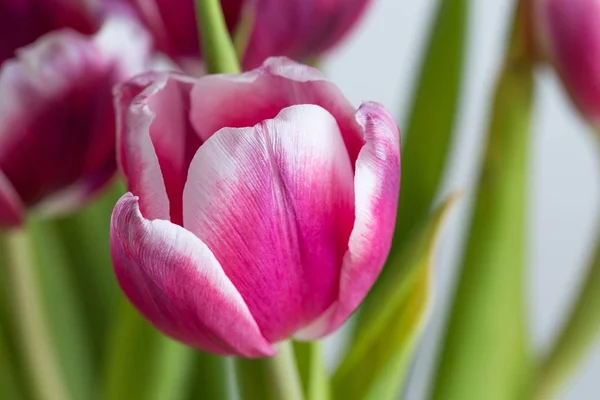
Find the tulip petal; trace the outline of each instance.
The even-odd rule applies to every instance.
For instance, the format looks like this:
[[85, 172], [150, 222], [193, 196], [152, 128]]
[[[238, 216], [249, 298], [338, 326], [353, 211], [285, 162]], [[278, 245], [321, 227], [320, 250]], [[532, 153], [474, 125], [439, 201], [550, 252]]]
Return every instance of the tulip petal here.
[[340, 268], [354, 220], [352, 165], [335, 120], [325, 109], [311, 104], [285, 108], [275, 119], [266, 121], [251, 128], [224, 128], [208, 139], [198, 151], [191, 164], [184, 193], [184, 227], [198, 236], [213, 252], [228, 276], [241, 293], [266, 338], [272, 342], [288, 336], [323, 312], [337, 297]]
[[361, 17], [371, 0], [299, 0], [293, 1], [285, 0], [275, 1], [253, 0], [257, 9], [256, 18], [251, 38], [244, 59], [244, 67], [253, 68], [257, 66], [268, 57], [274, 55], [283, 55], [298, 60], [306, 60], [317, 56], [335, 45]]
[[354, 182], [356, 220], [349, 240], [348, 251], [344, 257], [337, 301], [331, 308], [308, 326], [296, 333], [295, 337], [304, 340], [311, 340], [321, 337], [334, 330], [345, 321], [361, 302], [379, 274], [386, 260], [391, 244], [395, 223], [400, 183], [400, 147], [399, 132], [393, 118], [382, 105], [374, 103], [365, 103], [358, 109], [356, 119], [364, 129], [366, 143], [361, 151], [357, 161]]
[[156, 327], [175, 339], [206, 350], [223, 354], [232, 354], [253, 357], [273, 355], [274, 351], [262, 335], [241, 295], [228, 278], [210, 250], [203, 242], [188, 231], [163, 219], [151, 221], [143, 217], [138, 206], [138, 199], [128, 192], [116, 203], [111, 223], [111, 253], [119, 283], [131, 301]]
[[4, 174], [0, 170], [0, 227], [8, 227], [17, 226], [21, 224], [23, 220], [23, 207], [16, 192]]
[[234, 75], [209, 75], [198, 80], [192, 92], [192, 112], [190, 116], [193, 126], [204, 141], [220, 129], [226, 127], [251, 127], [266, 119], [272, 119], [284, 108], [299, 104], [314, 104], [322, 107], [334, 116], [339, 126], [351, 159], [354, 163], [364, 143], [361, 130], [355, 119], [355, 110], [335, 85], [327, 80], [317, 69], [296, 63], [283, 57], [267, 59], [261, 68], [246, 73]]
[[156, 218], [167, 219], [182, 226], [182, 196], [188, 168], [194, 154], [202, 142], [192, 128], [188, 118], [190, 105], [189, 94], [193, 80], [178, 74], [164, 73], [149, 73], [139, 76], [117, 87], [116, 92], [117, 97], [116, 104], [119, 122], [118, 151], [121, 166], [128, 180], [130, 190], [140, 197], [142, 213], [152, 219]]
[[[112, 87], [114, 83], [128, 77], [125, 72], [133, 73], [132, 69], [122, 67], [121, 56], [107, 50], [95, 41], [118, 27], [112, 23], [101, 30], [98, 36], [88, 37], [69, 30], [54, 32], [18, 52], [18, 57], [4, 62], [0, 70], [0, 168], [26, 206], [37, 206], [51, 198], [52, 206], [56, 211], [63, 211], [73, 206], [73, 201], [89, 198], [109, 180], [116, 170], [114, 151], [114, 113], [112, 105]], [[113, 44], [113, 49], [122, 46], [131, 50], [130, 42], [140, 43], [141, 37], [122, 36], [117, 44]], [[138, 60], [147, 58], [141, 46], [137, 51], [128, 51], [128, 58]]]

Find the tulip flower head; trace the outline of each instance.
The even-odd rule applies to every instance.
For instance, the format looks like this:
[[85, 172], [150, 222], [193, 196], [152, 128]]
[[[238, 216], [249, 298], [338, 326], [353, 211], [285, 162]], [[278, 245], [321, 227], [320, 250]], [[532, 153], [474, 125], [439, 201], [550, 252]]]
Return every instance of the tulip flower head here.
[[4, 60], [14, 57], [17, 49], [30, 44], [43, 35], [57, 29], [70, 28], [84, 34], [92, 34], [99, 28], [100, 20], [100, 11], [98, 2], [90, 0], [43, 0], [33, 1], [11, 0], [0, 0], [0, 49], [0, 65]]
[[586, 118], [596, 126], [600, 125], [600, 0], [536, 0], [535, 18], [540, 45], [545, 53], [556, 68], [574, 103]]
[[112, 88], [114, 84], [132, 76], [144, 69], [150, 49], [149, 39], [141, 28], [125, 20], [115, 19], [106, 22], [101, 30], [93, 36], [87, 36], [69, 29], [56, 31], [43, 36], [31, 45], [18, 50], [16, 58], [7, 59], [0, 67], [0, 226], [14, 226], [21, 224], [25, 207], [39, 207], [54, 211], [67, 210], [80, 203], [105, 185], [116, 170], [114, 113], [112, 105]]
[[[243, 60], [244, 67], [248, 69], [257, 67], [269, 56], [286, 56], [300, 61], [315, 58], [335, 45], [347, 34], [365, 12], [370, 0], [220, 0], [229, 32], [234, 35], [238, 32], [243, 20], [249, 17], [251, 21], [250, 36]], [[136, 7], [154, 36], [158, 48], [176, 60], [187, 60], [199, 57], [199, 44], [193, 0], [130, 0]]]
[[176, 73], [149, 73], [119, 86], [116, 101], [118, 113], [118, 155], [130, 192], [120, 199], [113, 210], [111, 229], [111, 253], [118, 281], [131, 302], [159, 329], [178, 340], [214, 353], [256, 357], [273, 355], [275, 342], [292, 337], [308, 340], [319, 338], [338, 328], [358, 306], [380, 272], [390, 248], [395, 221], [400, 179], [399, 131], [389, 112], [377, 103], [365, 103], [356, 111], [333, 84], [327, 81], [318, 70], [281, 58], [270, 58], [258, 70], [232, 75], [209, 75], [196, 80]]

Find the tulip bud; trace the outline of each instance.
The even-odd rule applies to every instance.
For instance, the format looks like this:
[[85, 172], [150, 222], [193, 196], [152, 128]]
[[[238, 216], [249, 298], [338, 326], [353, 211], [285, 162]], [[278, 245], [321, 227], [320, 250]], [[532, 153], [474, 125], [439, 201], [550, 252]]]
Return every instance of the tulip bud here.
[[[226, 22], [231, 34], [235, 34], [239, 26], [243, 13], [250, 12], [254, 15], [253, 27], [243, 61], [244, 67], [248, 69], [258, 67], [267, 57], [282, 55], [298, 60], [305, 60], [316, 57], [339, 42], [363, 14], [370, 0], [221, 0]], [[153, 35], [159, 49], [179, 61], [199, 57], [199, 42], [196, 24], [193, 0], [129, 0], [136, 6]]]
[[555, 66], [574, 103], [588, 120], [596, 126], [600, 126], [600, 0], [537, 0], [535, 16], [540, 47]]
[[16, 58], [5, 61], [0, 69], [0, 226], [19, 225], [24, 208], [34, 206], [56, 211], [69, 209], [86, 199], [106, 183], [116, 170], [115, 154], [115, 121], [112, 100], [112, 86], [143, 70], [149, 49], [149, 40], [140, 28], [124, 20], [109, 20], [95, 36], [89, 37], [70, 30], [58, 31], [45, 35], [33, 44], [18, 51]]
[[356, 111], [333, 84], [327, 81], [318, 70], [281, 58], [268, 59], [259, 69], [237, 75], [208, 75], [197, 80], [173, 73], [145, 74], [117, 88], [118, 156], [130, 190], [114, 207], [111, 226], [111, 252], [118, 282], [131, 301], [155, 326], [175, 339], [211, 352], [256, 357], [273, 355], [273, 344], [290, 336], [311, 341], [337, 329], [361, 302], [381, 270], [389, 250], [395, 222], [400, 179], [399, 132], [389, 112], [377, 103], [365, 103]]
[[99, 28], [100, 16], [99, 2], [91, 0], [48, 0], [32, 1], [10, 0], [0, 0], [0, 64], [7, 59], [14, 57], [16, 50], [33, 42], [41, 36], [54, 30], [62, 28], [71, 28], [85, 34], [91, 34]]

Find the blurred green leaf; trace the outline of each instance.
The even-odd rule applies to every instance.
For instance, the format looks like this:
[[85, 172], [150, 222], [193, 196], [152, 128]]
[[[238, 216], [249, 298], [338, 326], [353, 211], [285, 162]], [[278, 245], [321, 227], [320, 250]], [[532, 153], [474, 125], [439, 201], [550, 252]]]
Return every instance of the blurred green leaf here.
[[241, 400], [277, 400], [271, 388], [269, 373], [269, 367], [266, 359], [256, 359], [236, 358], [234, 362], [238, 389]]
[[[34, 245], [31, 232], [36, 224], [31, 221], [24, 227], [3, 232], [2, 241], [3, 272], [2, 276], [6, 291], [6, 297], [11, 307], [3, 317], [3, 332], [5, 336], [9, 331], [8, 320], [13, 329], [11, 342], [23, 367], [23, 388], [30, 389], [33, 397], [39, 400], [65, 400], [72, 399], [77, 391], [79, 382], [77, 374], [70, 369], [68, 364], [71, 360], [62, 351], [62, 338], [57, 336], [56, 328], [51, 324], [63, 322], [64, 318], [59, 318], [61, 310], [56, 307], [62, 303], [63, 298], [58, 299], [55, 303], [49, 304], [48, 300], [53, 291], [48, 289], [65, 288], [60, 285], [53, 285], [53, 280], [44, 279], [45, 267], [41, 261], [46, 254]], [[57, 261], [54, 257], [43, 261]], [[88, 396], [90, 392], [83, 392], [83, 396]], [[57, 268], [60, 273], [60, 265], [59, 261]], [[82, 350], [76, 346], [75, 351]]]
[[22, 386], [23, 382], [19, 380], [17, 367], [14, 362], [13, 354], [10, 350], [10, 345], [5, 334], [6, 328], [4, 325], [4, 320], [0, 324], [0, 394], [2, 394], [2, 399], [9, 400], [21, 400], [25, 398], [24, 394], [22, 392], [24, 386]]
[[89, 340], [83, 318], [83, 311], [80, 305], [80, 299], [75, 290], [75, 284], [70, 274], [68, 261], [62, 243], [54, 226], [48, 221], [35, 218], [31, 218], [28, 226], [35, 251], [37, 272], [40, 282], [40, 292], [49, 329], [51, 333], [51, 341], [59, 359], [68, 388], [73, 399], [81, 400], [94, 399], [97, 392], [96, 387], [94, 363]]
[[107, 363], [105, 367], [103, 395], [102, 399], [109, 400], [177, 400], [185, 398], [193, 362], [193, 350], [175, 342], [163, 335], [146, 321], [129, 303], [123, 296], [120, 300], [120, 308], [108, 346]]
[[187, 398], [189, 400], [208, 399], [231, 400], [237, 400], [234, 377], [234, 370], [233, 359], [229, 357], [223, 357], [200, 351], [194, 352], [193, 366]]
[[394, 275], [390, 274], [373, 300], [362, 312], [361, 319], [349, 351], [336, 372], [333, 382], [335, 398], [371, 399], [376, 400], [396, 399], [400, 391], [428, 308], [430, 295], [429, 290], [436, 241], [445, 216], [457, 197], [453, 196], [443, 203], [425, 224], [420, 229], [404, 252], [394, 257], [390, 262], [395, 264]]
[[[404, 145], [402, 151], [402, 186], [400, 195], [397, 221], [391, 256], [400, 251], [401, 247], [430, 214], [444, 174], [447, 159], [451, 149], [456, 118], [459, 111], [465, 54], [469, 0], [439, 0], [436, 14], [432, 24], [428, 45], [425, 50], [418, 80], [414, 90], [413, 102], [404, 134]], [[393, 269], [388, 267], [382, 273], [382, 279]]]
[[322, 353], [321, 344], [318, 340], [311, 342], [294, 342], [294, 348], [299, 372], [303, 386], [303, 391], [307, 400], [326, 400], [331, 399], [329, 375], [325, 367]]
[[590, 348], [600, 337], [600, 240], [596, 240], [596, 250], [591, 260], [587, 274], [582, 280], [579, 292], [555, 342], [548, 352], [541, 361], [536, 376], [535, 398], [539, 400], [552, 399], [566, 382], [568, 379], [589, 353]]
[[65, 256], [68, 260], [69, 275], [73, 281], [73, 290], [83, 312], [86, 333], [89, 339], [96, 369], [100, 366], [103, 361], [107, 333], [115, 316], [117, 302], [119, 298], [119, 289], [113, 271], [110, 255], [109, 243], [110, 225], [112, 210], [118, 199], [124, 192], [123, 184], [116, 179], [99, 199], [75, 214], [53, 221], [54, 229], [59, 235], [60, 242], [64, 248]]
[[530, 368], [527, 348], [524, 288], [525, 283], [528, 159], [533, 99], [533, 62], [529, 51], [524, 2], [520, 2], [521, 7], [517, 9], [512, 36], [503, 69], [499, 79], [492, 107], [483, 164], [476, 192], [473, 218], [469, 228], [466, 249], [459, 273], [459, 278], [433, 394], [433, 399], [488, 400], [518, 399], [524, 397]]

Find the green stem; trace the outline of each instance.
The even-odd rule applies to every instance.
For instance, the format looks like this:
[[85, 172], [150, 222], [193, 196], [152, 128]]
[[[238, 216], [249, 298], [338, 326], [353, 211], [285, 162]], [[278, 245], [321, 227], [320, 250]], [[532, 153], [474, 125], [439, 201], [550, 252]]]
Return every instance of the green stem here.
[[44, 317], [44, 313], [39, 294], [40, 290], [36, 275], [34, 251], [28, 232], [24, 229], [9, 231], [5, 236], [5, 250], [7, 261], [6, 265], [8, 278], [11, 286], [12, 303], [16, 309], [15, 315], [18, 343], [24, 355], [27, 372], [32, 383], [35, 398], [42, 400], [66, 400], [70, 398], [67, 392], [65, 383], [60, 374], [61, 369], [58, 364], [54, 350], [49, 339], [51, 335]]
[[203, 57], [206, 63], [208, 73], [236, 73], [240, 72], [240, 67], [235, 46], [233, 44], [226, 25], [220, 1], [218, 0], [195, 0], [195, 5], [197, 18], [197, 22], [202, 48]]
[[303, 400], [303, 396], [301, 382], [296, 363], [294, 351], [293, 347], [290, 341], [279, 343], [278, 353], [271, 358], [267, 359], [267, 362], [270, 375], [270, 380], [276, 400]]
[[294, 347], [297, 363], [303, 386], [303, 391], [308, 400], [329, 400], [331, 397], [330, 383], [328, 373], [325, 367], [320, 340], [310, 342], [294, 342]]
[[581, 290], [555, 344], [543, 360], [539, 368], [536, 383], [536, 399], [548, 399], [552, 398], [587, 354], [590, 347], [598, 336], [600, 329], [600, 240], [598, 240], [594, 255], [586, 277], [582, 283]]

